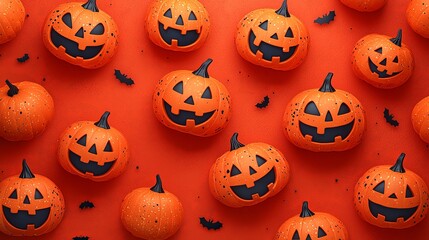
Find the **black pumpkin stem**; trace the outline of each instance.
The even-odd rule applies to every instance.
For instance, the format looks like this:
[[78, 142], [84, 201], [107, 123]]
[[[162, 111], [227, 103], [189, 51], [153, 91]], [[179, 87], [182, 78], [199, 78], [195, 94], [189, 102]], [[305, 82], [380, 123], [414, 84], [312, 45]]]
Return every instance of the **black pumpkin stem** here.
[[399, 29], [396, 37], [395, 38], [391, 38], [390, 41], [394, 43], [396, 45], [400, 47], [401, 47], [402, 43], [402, 29]]
[[110, 114], [109, 110], [108, 112], [107, 110], [101, 117], [99, 121], [93, 124], [96, 125], [98, 127], [106, 129], [110, 129], [110, 127], [107, 120], [108, 120], [108, 118]]
[[157, 174], [156, 177], [156, 184], [151, 188], [150, 189], [151, 191], [159, 193], [165, 193], [162, 187], [162, 182], [159, 174]]
[[88, 2], [82, 5], [82, 7], [88, 10], [95, 12], [99, 12], [99, 10], [96, 3], [96, 0], [88, 0]]
[[208, 70], [207, 70], [209, 66], [212, 62], [213, 60], [210, 58], [208, 58], [198, 69], [193, 72], [193, 74], [206, 78], [209, 78]]
[[19, 89], [8, 80], [5, 81], [7, 85], [9, 88], [8, 93], [7, 91], [7, 95], [10, 97], [14, 97], [13, 96], [18, 94], [19, 90]]
[[288, 10], [287, 4], [287, 0], [284, 0], [281, 7], [276, 11], [276, 13], [285, 17], [291, 17], [291, 16]]
[[319, 90], [321, 92], [334, 92], [336, 91], [332, 85], [331, 82], [333, 75], [333, 73], [331, 72], [329, 72], [324, 81], [323, 84]]
[[238, 139], [238, 134], [237, 132], [233, 134], [230, 140], [230, 151], [232, 151], [245, 146], [245, 145], [239, 142]]
[[405, 157], [405, 153], [401, 153], [396, 162], [395, 165], [390, 168], [392, 171], [401, 173], [405, 173], [406, 171], [404, 167], [403, 166], [403, 161]]
[[310, 217], [314, 215], [315, 215], [314, 212], [311, 211], [308, 207], [308, 202], [306, 201], [304, 201], [302, 205], [302, 210], [300, 216], [301, 218]]
[[25, 158], [22, 162], [22, 171], [19, 177], [20, 178], [35, 178], [35, 176], [31, 171], [28, 165], [27, 164]]

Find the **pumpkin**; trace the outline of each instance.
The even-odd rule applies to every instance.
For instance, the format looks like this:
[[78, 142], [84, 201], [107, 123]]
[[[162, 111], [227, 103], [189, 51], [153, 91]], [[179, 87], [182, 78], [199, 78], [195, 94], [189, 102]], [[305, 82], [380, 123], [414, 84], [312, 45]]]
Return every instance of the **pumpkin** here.
[[312, 151], [318, 152], [335, 151], [342, 151], [350, 149], [354, 147], [360, 143], [365, 129], [365, 116], [363, 108], [358, 99], [348, 92], [334, 89], [331, 82], [334, 73], [328, 73], [321, 88], [307, 90], [302, 92], [297, 95], [289, 102], [284, 115], [283, 121], [284, 133], [289, 140], [291, 142], [298, 147]]
[[277, 11], [274, 9], [257, 9], [247, 14], [238, 24], [236, 33], [235, 42], [238, 53], [246, 60], [252, 63], [263, 67], [286, 71], [298, 67], [304, 61], [308, 50], [309, 38], [307, 30], [302, 22], [296, 17], [290, 14], [288, 9], [286, 0], [284, 0], [282, 5]]
[[343, 223], [338, 219], [332, 215], [327, 213], [319, 212], [313, 213], [308, 207], [308, 202], [304, 201], [302, 205], [302, 210], [300, 214], [290, 218], [282, 224], [278, 230], [274, 240], [317, 240], [319, 239], [324, 240], [348, 240], [348, 233]]
[[351, 8], [361, 12], [372, 12], [377, 10], [381, 8], [386, 4], [387, 0], [340, 0], [343, 4]]
[[74, 123], [67, 128], [60, 137], [58, 151], [58, 158], [61, 165], [65, 170], [71, 173], [97, 182], [102, 181], [106, 181], [118, 176], [124, 172], [128, 163], [129, 156], [128, 145], [126, 140], [122, 133], [108, 124], [108, 119], [110, 112], [106, 111], [102, 116], [98, 122], [88, 121], [81, 121]]
[[238, 133], [234, 133], [230, 141], [231, 146], [230, 150], [217, 159], [210, 169], [209, 176], [209, 185], [212, 195], [220, 202], [230, 207], [242, 207], [255, 205], [279, 193], [286, 185], [289, 179], [290, 171], [289, 166], [282, 153], [271, 145], [261, 142], [244, 145], [238, 141]]
[[417, 103], [413, 109], [411, 119], [412, 117], [412, 121], [413, 127], [416, 132], [420, 137], [421, 139], [427, 143], [429, 143], [429, 96], [428, 96]]
[[149, 13], [147, 14], [146, 27], [150, 40], [155, 44], [167, 50], [186, 52], [192, 51], [201, 47], [205, 42], [209, 32], [210, 24], [208, 12], [198, 0], [154, 0], [149, 8]]
[[62, 4], [55, 8], [47, 17], [43, 30], [43, 41], [46, 48], [54, 55], [58, 58], [75, 65], [85, 68], [92, 69], [101, 67], [110, 61], [117, 51], [118, 43], [118, 28], [112, 17], [103, 11], [99, 10], [96, 4], [96, 0], [89, 0], [86, 3], [72, 2]]
[[394, 39], [387, 36], [378, 34], [371, 34], [364, 37], [357, 42], [352, 53], [352, 65], [355, 75], [359, 78], [378, 88], [390, 89], [400, 86], [406, 82], [412, 75], [414, 67], [414, 62], [412, 52], [406, 45], [402, 43], [402, 31], [400, 28], [397, 35]]
[[383, 165], [374, 167], [367, 171], [358, 181], [355, 187], [354, 196], [354, 201], [355, 207], [360, 217], [369, 223], [382, 228], [391, 228], [400, 229], [412, 227], [424, 219], [427, 213], [429, 201], [428, 187], [421, 177], [409, 170], [405, 170], [403, 166], [403, 162], [405, 154], [401, 153], [394, 166]]
[[157, 84], [153, 97], [153, 108], [155, 115], [160, 122], [171, 129], [190, 134], [205, 137], [215, 135], [225, 128], [229, 120], [231, 111], [231, 103], [229, 93], [225, 86], [214, 78], [209, 76], [207, 68], [211, 63], [213, 59], [207, 59], [196, 71], [180, 70], [171, 72], [164, 76]]
[[20, 0], [0, 0], [0, 16], [3, 16], [0, 20], [0, 44], [6, 43], [16, 37], [22, 28], [26, 15], [24, 6]]
[[429, 38], [429, 14], [428, 12], [429, 8], [429, 4], [427, 1], [423, 0], [411, 0], [408, 5], [406, 12], [406, 18], [408, 23], [413, 30], [420, 35], [426, 38]]
[[151, 240], [161, 240], [169, 238], [178, 231], [182, 223], [184, 214], [182, 205], [178, 198], [172, 193], [163, 190], [161, 179], [158, 174], [156, 177], [156, 184], [151, 188], [139, 188], [134, 190], [125, 197], [122, 203], [121, 209], [121, 220], [124, 227], [136, 237]]
[[0, 219], [0, 231], [5, 234], [13, 236], [38, 236], [49, 232], [55, 229], [60, 223], [63, 217], [65, 209], [65, 205], [63, 196], [59, 188], [49, 179], [41, 175], [33, 174], [27, 164], [25, 159], [22, 163], [22, 170], [21, 174], [7, 178], [0, 182], [0, 198], [2, 210]]
[[30, 140], [43, 132], [53, 116], [54, 110], [54, 105], [53, 100], [49, 93], [41, 85], [31, 82], [24, 81], [13, 84], [10, 81], [6, 80], [6, 86], [0, 87], [0, 137], [10, 141], [17, 141]]

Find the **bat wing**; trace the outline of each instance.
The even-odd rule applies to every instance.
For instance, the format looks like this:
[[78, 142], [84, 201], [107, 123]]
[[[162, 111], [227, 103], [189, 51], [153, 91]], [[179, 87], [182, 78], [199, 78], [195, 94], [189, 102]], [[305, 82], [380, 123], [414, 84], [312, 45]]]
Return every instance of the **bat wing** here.
[[336, 16], [335, 11], [331, 11], [327, 14], [325, 14], [321, 17], [319, 17], [313, 22], [320, 24], [328, 24], [332, 21], [334, 20], [335, 16]]
[[267, 96], [265, 96], [263, 100], [264, 101], [260, 101], [262, 102], [256, 104], [255, 106], [258, 108], [264, 108], [268, 106], [269, 102], [269, 97]]
[[122, 74], [120, 70], [116, 70], [115, 68], [115, 76], [121, 83], [125, 83], [126, 85], [130, 85], [134, 84], [134, 81], [130, 78], [129, 78], [124, 74]]

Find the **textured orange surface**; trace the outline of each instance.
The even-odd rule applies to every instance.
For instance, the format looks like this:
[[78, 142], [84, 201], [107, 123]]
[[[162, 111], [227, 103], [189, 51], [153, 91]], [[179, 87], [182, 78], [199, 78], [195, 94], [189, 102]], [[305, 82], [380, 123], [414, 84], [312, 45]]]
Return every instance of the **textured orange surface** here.
[[[59, 60], [46, 50], [42, 41], [42, 27], [46, 16], [60, 1], [37, 1], [23, 0], [28, 16], [18, 38], [0, 46], [0, 80], [31, 81], [42, 84], [52, 95], [56, 108], [53, 120], [42, 135], [28, 142], [8, 142], [0, 139], [0, 179], [19, 173], [22, 159], [27, 159], [33, 173], [47, 176], [59, 186], [65, 197], [66, 209], [63, 221], [56, 230], [38, 239], [70, 239], [77, 235], [87, 235], [96, 240], [136, 239], [120, 224], [120, 204], [126, 194], [139, 187], [152, 187], [156, 173], [162, 176], [164, 189], [175, 194], [183, 204], [185, 216], [182, 227], [172, 239], [246, 239], [273, 239], [277, 229], [286, 219], [299, 213], [302, 201], [308, 200], [313, 211], [330, 213], [344, 222], [351, 239], [366, 240], [378, 239], [401, 240], [405, 239], [424, 240], [429, 234], [429, 218], [409, 230], [379, 229], [360, 219], [353, 207], [353, 190], [356, 182], [363, 173], [375, 165], [392, 165], [401, 152], [406, 152], [405, 167], [411, 169], [429, 183], [428, 164], [429, 148], [413, 130], [410, 118], [414, 105], [429, 94], [427, 69], [429, 60], [428, 50], [429, 42], [412, 31], [405, 19], [406, 1], [391, 0], [379, 11], [372, 13], [360, 13], [346, 7], [338, 1], [289, 0], [290, 12], [302, 20], [310, 34], [309, 54], [303, 64], [295, 70], [284, 72], [254, 66], [241, 58], [235, 49], [234, 36], [237, 24], [246, 13], [258, 8], [278, 8], [282, 1], [236, 0], [221, 1], [203, 0], [211, 18], [211, 29], [205, 45], [195, 52], [179, 53], [164, 50], [150, 43], [144, 28], [145, 14], [150, 1], [98, 0], [99, 7], [114, 18], [120, 31], [118, 51], [112, 62], [100, 69], [86, 70]], [[281, 121], [287, 104], [297, 93], [310, 88], [318, 88], [329, 70], [334, 73], [333, 87], [353, 93], [366, 109], [367, 129], [361, 144], [350, 151], [334, 153], [315, 153], [296, 148], [283, 134]], [[159, 123], [152, 112], [152, 95], [158, 80], [170, 71], [182, 69], [194, 70], [209, 57], [214, 60], [209, 70], [211, 75], [223, 83], [231, 94], [233, 115], [229, 124], [220, 134], [209, 138], [201, 138], [173, 131]], [[240, 132], [240, 142], [268, 142], [283, 152], [291, 167], [291, 177], [287, 187], [277, 195], [253, 207], [235, 209], [224, 206], [211, 196], [208, 185], [208, 172], [213, 162], [229, 148], [229, 139], [234, 131]], [[97, 121], [102, 113], [107, 110], [111, 112], [109, 124], [122, 132], [128, 141], [131, 153], [130, 163], [124, 174], [109, 182], [96, 183], [68, 173], [58, 163], [56, 153], [59, 135], [73, 122], [86, 120]], [[401, 87], [390, 90], [377, 89], [354, 76], [351, 67], [351, 54], [354, 44], [366, 34], [374, 33], [395, 36], [398, 28], [403, 28], [403, 41], [412, 50], [415, 60], [415, 72], [411, 79]], [[199, 223], [200, 216], [224, 222], [224, 227], [218, 231], [203, 229]], [[312, 20], [334, 9], [338, 15], [333, 23], [321, 26], [314, 24]], [[114, 69], [119, 69], [134, 79], [136, 84], [128, 87], [114, 78]], [[385, 107], [389, 108], [401, 125], [395, 128], [384, 122], [383, 113]], [[270, 105], [265, 109], [257, 109], [254, 105], [266, 95], [271, 98]], [[95, 205], [94, 209], [79, 210], [78, 205], [85, 200], [91, 200]], [[28, 52], [30, 59], [22, 64], [15, 60]], [[17, 239], [0, 235], [1, 240]]]

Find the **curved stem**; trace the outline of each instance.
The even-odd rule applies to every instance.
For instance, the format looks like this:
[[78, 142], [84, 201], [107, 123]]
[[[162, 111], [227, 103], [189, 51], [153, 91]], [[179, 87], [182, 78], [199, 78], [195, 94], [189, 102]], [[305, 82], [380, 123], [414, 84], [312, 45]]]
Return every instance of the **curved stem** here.
[[88, 0], [88, 2], [86, 2], [86, 3], [82, 5], [82, 7], [88, 10], [95, 12], [99, 12], [99, 10], [96, 3], [96, 0]]
[[403, 166], [403, 161], [405, 157], [405, 153], [401, 153], [396, 162], [395, 165], [390, 168], [391, 170], [395, 172], [404, 173], [406, 172]]
[[159, 193], [164, 193], [164, 191], [162, 187], [162, 182], [159, 174], [157, 174], [156, 177], [156, 184], [151, 188], [150, 189], [151, 191]]
[[321, 92], [334, 92], [336, 91], [333, 87], [331, 83], [332, 77], [333, 77], [333, 73], [331, 72], [329, 72], [324, 81], [323, 84], [319, 90]]
[[308, 202], [306, 201], [304, 201], [302, 206], [302, 210], [300, 216], [301, 218], [310, 217], [314, 215], [315, 215], [308, 207]]
[[213, 60], [210, 58], [206, 60], [198, 69], [193, 72], [193, 74], [206, 78], [209, 78], [208, 69], [209, 65], [211, 64]]
[[13, 96], [18, 94], [19, 90], [19, 89], [8, 80], [5, 81], [7, 85], [9, 88], [8, 93], [7, 91], [7, 95], [10, 97], [14, 97]]
[[389, 40], [392, 42], [396, 45], [400, 47], [402, 46], [402, 29], [399, 29], [396, 37]]
[[288, 10], [287, 4], [287, 0], [284, 0], [281, 7], [276, 11], [276, 13], [285, 17], [289, 17], [291, 16]]
[[238, 133], [234, 133], [231, 138], [230, 141], [230, 151], [232, 151], [245, 146], [245, 145], [239, 142], [238, 139]]
[[27, 164], [25, 158], [22, 162], [22, 171], [19, 177], [20, 178], [35, 178], [35, 176], [31, 171]]
[[109, 110], [108, 112], [107, 110], [101, 117], [99, 121], [93, 124], [96, 125], [98, 127], [106, 129], [110, 129], [110, 127], [108, 123], [108, 118], [110, 114]]

